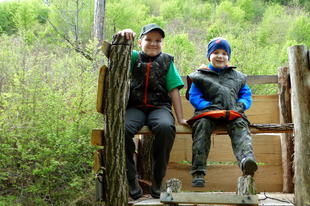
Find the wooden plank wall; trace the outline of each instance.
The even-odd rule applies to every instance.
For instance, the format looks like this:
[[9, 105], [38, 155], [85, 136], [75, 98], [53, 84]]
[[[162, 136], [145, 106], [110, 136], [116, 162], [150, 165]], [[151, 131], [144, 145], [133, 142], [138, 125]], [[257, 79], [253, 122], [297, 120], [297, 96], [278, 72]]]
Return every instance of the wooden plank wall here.
[[[177, 135], [175, 141], [171, 154], [170, 161], [165, 179], [176, 178], [180, 179], [182, 182], [182, 191], [221, 191], [232, 192], [236, 191], [237, 178], [243, 174], [237, 165], [208, 165], [207, 169], [208, 171], [205, 177], [206, 183], [206, 188], [192, 188], [191, 185], [192, 177], [190, 173], [191, 164], [178, 163], [181, 161], [191, 161], [192, 156], [191, 151], [191, 143], [192, 145], [191, 135]], [[282, 192], [282, 187], [283, 183], [282, 176], [281, 148], [280, 139], [280, 135], [267, 134], [261, 135], [257, 134], [252, 136], [253, 142], [253, 147], [256, 159], [259, 163], [263, 163], [266, 165], [259, 165], [258, 171], [255, 174], [256, 187], [258, 192]], [[252, 107], [245, 112], [252, 124], [273, 123], [278, 124], [279, 122], [278, 95], [254, 95]], [[212, 135], [212, 144], [209, 156], [208, 161], [221, 162], [235, 162], [236, 160], [231, 147], [230, 139], [228, 135]], [[193, 116], [193, 108], [187, 100], [183, 96], [182, 98], [183, 112], [186, 120]]]

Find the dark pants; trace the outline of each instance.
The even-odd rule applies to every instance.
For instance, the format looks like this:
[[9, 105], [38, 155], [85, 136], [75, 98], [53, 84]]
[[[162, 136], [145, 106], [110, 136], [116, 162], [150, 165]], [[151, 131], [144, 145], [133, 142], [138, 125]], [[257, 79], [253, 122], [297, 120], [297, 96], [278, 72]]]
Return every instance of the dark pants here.
[[133, 158], [133, 155], [135, 151], [135, 145], [133, 139], [134, 135], [145, 125], [147, 125], [155, 137], [153, 141], [153, 166], [152, 171], [153, 177], [157, 179], [161, 179], [165, 177], [166, 173], [167, 166], [169, 161], [170, 153], [174, 142], [175, 136], [175, 120], [171, 112], [164, 109], [160, 109], [142, 110], [135, 108], [130, 108], [126, 110], [125, 123], [125, 137], [126, 159], [127, 179], [130, 180], [134, 179], [136, 174], [136, 170]]
[[237, 118], [231, 121], [228, 121], [224, 119], [202, 118], [196, 121], [193, 125], [192, 137], [193, 141], [192, 148], [192, 166], [190, 174], [192, 174], [198, 171], [204, 172], [206, 174], [207, 159], [209, 154], [211, 143], [211, 135], [217, 124], [224, 124], [227, 128], [228, 133], [231, 139], [231, 142], [234, 154], [240, 166], [241, 160], [244, 158], [252, 157], [255, 161], [252, 145], [252, 141], [251, 134], [248, 127], [248, 123], [242, 118]]

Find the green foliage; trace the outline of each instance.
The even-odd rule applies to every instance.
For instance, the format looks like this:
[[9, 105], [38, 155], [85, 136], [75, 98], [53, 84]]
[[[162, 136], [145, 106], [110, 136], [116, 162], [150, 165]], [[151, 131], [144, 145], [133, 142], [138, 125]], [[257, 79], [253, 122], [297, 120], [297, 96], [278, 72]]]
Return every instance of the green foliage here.
[[221, 3], [217, 8], [215, 13], [212, 18], [212, 19], [214, 23], [209, 27], [208, 32], [208, 40], [209, 40], [217, 36], [222, 36], [226, 33], [232, 33], [235, 35], [239, 34], [243, 29], [245, 20], [245, 12], [239, 7], [233, 6], [231, 2], [227, 0]]
[[183, 1], [183, 12], [182, 16], [185, 22], [188, 22], [192, 24], [197, 24], [198, 27], [201, 23], [205, 22], [211, 18], [212, 11], [212, 7], [210, 4], [201, 2], [202, 1], [197, 0], [195, 1]]
[[42, 16], [48, 19], [48, 14], [49, 8], [43, 4], [41, 0], [20, 1], [14, 0], [12, 1], [8, 1], [0, 2], [0, 24], [4, 32], [11, 35], [12, 34], [19, 30], [29, 30], [31, 29], [35, 31], [34, 26], [38, 24], [43, 24], [46, 22], [40, 17]]
[[310, 47], [310, 25], [309, 16], [303, 15], [301, 15], [294, 20], [291, 27], [289, 29], [287, 35], [287, 40], [295, 41], [299, 43], [300, 44], [305, 44], [309, 49]]
[[[121, 30], [128, 28], [132, 28], [131, 29], [139, 34], [142, 28], [145, 24], [146, 19], [148, 19], [149, 7], [132, 0], [120, 0], [116, 2], [111, 2], [107, 1], [106, 10], [106, 32], [107, 38], [111, 38], [112, 34], [114, 34]], [[159, 21], [162, 21], [162, 18], [158, 18]], [[150, 22], [146, 24], [153, 23], [151, 22]], [[152, 19], [154, 20], [153, 16]]]
[[183, 10], [183, 1], [181, 0], [173, 0], [171, 1], [166, 1], [161, 4], [160, 10], [160, 14], [164, 19], [171, 20], [176, 18], [180, 18], [182, 14]]
[[169, 35], [165, 38], [163, 51], [170, 54], [174, 56], [175, 60], [175, 65], [178, 70], [180, 75], [185, 75], [191, 72], [191, 67], [194, 57], [197, 55], [195, 49], [194, 44], [190, 42], [188, 38], [188, 34], [182, 33], [181, 34]]
[[71, 33], [74, 38], [74, 42], [78, 44], [82, 44], [88, 41], [91, 37], [93, 33], [94, 6], [94, 1], [90, 0], [76, 1], [64, 0], [66, 1], [60, 0], [50, 0], [49, 2], [51, 13], [50, 11], [49, 19], [54, 26], [58, 31], [57, 33], [49, 24], [49, 32], [54, 35], [58, 35], [59, 33], [64, 36], [69, 37]]
[[291, 26], [292, 16], [288, 14], [285, 10], [285, 7], [278, 4], [273, 4], [275, 5], [268, 6], [268, 7], [263, 16], [261, 23], [259, 23], [257, 30], [259, 44], [263, 46], [269, 46], [267, 45], [277, 44], [282, 45], [283, 43], [283, 37], [285, 37], [287, 33], [287, 29]]
[[280, 59], [281, 63], [285, 65], [285, 63], [289, 62], [288, 61], [288, 57], [287, 52], [288, 47], [296, 45], [298, 45], [298, 43], [294, 40], [287, 40], [281, 51], [280, 55]]
[[[48, 204], [61, 205], [69, 202], [84, 191], [88, 190], [87, 186], [92, 186], [91, 182], [86, 182], [85, 175], [89, 177], [93, 172], [93, 152], [95, 148], [89, 145], [90, 129], [102, 126], [100, 115], [96, 111], [95, 104], [97, 84], [97, 72], [93, 72], [93, 64], [78, 54], [65, 48], [59, 47], [50, 53], [46, 52], [43, 45], [35, 48], [26, 44], [23, 38], [8, 37], [4, 35], [0, 42], [0, 47], [8, 49], [0, 51], [1, 65], [6, 65], [1, 71], [0, 116], [0, 152], [1, 156], [0, 163], [0, 188], [4, 195], [9, 195], [7, 200], [2, 201], [25, 205], [43, 205]], [[16, 44], [11, 46], [13, 40]]]
[[254, 2], [251, 0], [238, 0], [235, 5], [239, 7], [245, 12], [244, 18], [246, 19], [244, 20], [252, 21], [255, 16], [254, 13], [255, 15], [255, 11]]

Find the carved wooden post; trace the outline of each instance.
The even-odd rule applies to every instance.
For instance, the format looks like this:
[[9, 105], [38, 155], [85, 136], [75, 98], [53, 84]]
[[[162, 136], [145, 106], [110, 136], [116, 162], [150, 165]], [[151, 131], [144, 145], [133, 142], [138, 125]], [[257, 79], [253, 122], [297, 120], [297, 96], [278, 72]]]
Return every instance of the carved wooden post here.
[[309, 61], [307, 53], [307, 49], [305, 45], [296, 45], [288, 48], [288, 57], [289, 63], [291, 84], [292, 90], [294, 121], [295, 143], [295, 157], [294, 161], [295, 165], [295, 204], [299, 206], [310, 206], [310, 148], [310, 86]]
[[113, 35], [111, 43], [111, 47], [109, 51], [105, 51], [108, 55], [109, 59], [109, 63], [105, 81], [104, 98], [104, 151], [103, 158], [105, 166], [105, 187], [106, 197], [105, 202], [106, 206], [127, 206], [128, 202], [128, 191], [126, 174], [125, 153], [125, 130], [124, 126], [127, 98], [127, 94], [130, 65], [133, 44], [133, 40], [130, 41], [119, 35]]
[[[282, 161], [283, 177], [283, 193], [294, 193], [293, 175], [294, 176], [292, 167], [293, 159], [294, 148], [293, 139], [293, 134], [287, 133], [282, 133], [281, 136]], [[292, 123], [291, 106], [290, 84], [289, 73], [289, 67], [278, 67], [278, 78], [279, 98], [280, 124], [288, 123]]]

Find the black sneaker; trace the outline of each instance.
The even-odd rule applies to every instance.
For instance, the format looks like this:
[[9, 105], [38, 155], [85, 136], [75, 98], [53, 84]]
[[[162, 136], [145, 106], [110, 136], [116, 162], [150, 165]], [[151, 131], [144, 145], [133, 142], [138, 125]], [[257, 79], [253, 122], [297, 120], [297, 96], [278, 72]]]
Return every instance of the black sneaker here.
[[152, 186], [150, 188], [150, 193], [153, 198], [158, 199], [160, 198], [161, 189], [162, 179], [159, 180], [155, 178], [153, 178], [152, 181]]
[[130, 197], [134, 200], [138, 199], [143, 196], [143, 191], [139, 184], [137, 175], [133, 180], [129, 181], [128, 180], [129, 192]]
[[195, 187], [205, 187], [204, 172], [195, 172], [193, 175], [192, 185], [190, 186]]
[[241, 162], [242, 167], [241, 168], [243, 172], [243, 175], [251, 175], [253, 178], [254, 174], [254, 173], [258, 168], [256, 161], [251, 157], [247, 157], [249, 158], [244, 158]]

